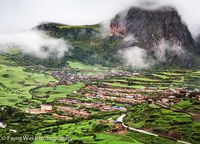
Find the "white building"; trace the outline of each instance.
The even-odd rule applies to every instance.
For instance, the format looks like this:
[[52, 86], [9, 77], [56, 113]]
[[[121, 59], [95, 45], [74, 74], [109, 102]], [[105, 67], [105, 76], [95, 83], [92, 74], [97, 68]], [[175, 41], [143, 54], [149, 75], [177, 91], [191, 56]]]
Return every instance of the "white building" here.
[[52, 111], [53, 108], [52, 105], [42, 104], [41, 107], [41, 111]]

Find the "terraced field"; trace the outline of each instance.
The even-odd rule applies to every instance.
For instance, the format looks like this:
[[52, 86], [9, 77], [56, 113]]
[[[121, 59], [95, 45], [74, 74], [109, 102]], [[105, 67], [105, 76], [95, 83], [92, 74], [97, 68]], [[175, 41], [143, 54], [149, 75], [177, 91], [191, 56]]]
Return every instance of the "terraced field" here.
[[[191, 91], [200, 88], [200, 70], [173, 70], [153, 72], [147, 72], [136, 74], [133, 73], [132, 76], [108, 76], [102, 80], [93, 80], [85, 82], [81, 81], [74, 82], [68, 85], [60, 84], [54, 86], [46, 85], [50, 82], [57, 82], [59, 81], [50, 75], [51, 71], [46, 72], [27, 69], [19, 66], [3, 57], [0, 57], [1, 62], [0, 69], [0, 104], [14, 106], [18, 108], [23, 112], [28, 109], [33, 109], [40, 108], [40, 104], [47, 103], [53, 105], [53, 112], [48, 114], [33, 116], [27, 114], [27, 118], [22, 117], [22, 122], [20, 123], [18, 118], [15, 120], [5, 120], [8, 124], [10, 128], [15, 129], [21, 133], [25, 133], [20, 129], [19, 125], [23, 123], [25, 129], [33, 125], [31, 130], [37, 136], [46, 137], [44, 136], [55, 137], [69, 137], [76, 141], [88, 143], [105, 144], [103, 143], [114, 144], [122, 143], [129, 144], [137, 144], [150, 142], [153, 143], [177, 143], [177, 140], [182, 140], [187, 142], [198, 143], [200, 139], [200, 131], [199, 127], [200, 115], [200, 101], [193, 97], [189, 97], [185, 95], [180, 98], [176, 89], [185, 89]], [[70, 69], [74, 70], [81, 74], [95, 75], [101, 73], [110, 72], [110, 68], [101, 67], [97, 65], [93, 66], [87, 65], [77, 62], [68, 62]], [[160, 135], [158, 137], [129, 130], [122, 131], [124, 133], [113, 132], [114, 121], [122, 114], [126, 113], [124, 120], [124, 124], [131, 127]], [[76, 109], [78, 111], [85, 111], [89, 113], [89, 117], [83, 117], [75, 115], [71, 113], [60, 111], [57, 107], [68, 107]], [[162, 103], [163, 97], [169, 96], [176, 97], [166, 104], [173, 102], [173, 105], [166, 105]], [[55, 118], [54, 114], [71, 117], [73, 119], [67, 120]], [[66, 143], [66, 141], [55, 140], [47, 140], [45, 143]], [[62, 103], [58, 100], [69, 100], [69, 103]], [[35, 140], [34, 143], [39, 144], [45, 141]], [[30, 123], [25, 123], [26, 119]], [[123, 110], [116, 109], [121, 107]], [[102, 124], [101, 121], [107, 121]]]
[[26, 70], [22, 67], [10, 66], [3, 65], [0, 65], [0, 104], [5, 105], [14, 105], [19, 102], [25, 99], [31, 99], [31, 95], [29, 92], [29, 90], [35, 87], [39, 86], [44, 85], [50, 81], [57, 81], [53, 77], [42, 73], [33, 73], [25, 71]]
[[198, 70], [190, 71], [192, 70], [184, 71], [186, 70], [182, 71], [178, 70], [179, 71], [168, 71], [152, 73], [142, 74], [130, 77], [118, 77], [106, 80], [103, 84], [115, 87], [128, 88], [144, 88], [144, 87], [148, 88], [152, 88], [152, 87], [160, 89], [177, 88], [175, 87], [184, 88], [193, 88], [191, 89], [199, 88], [200, 82], [200, 71]]
[[[93, 143], [106, 144], [104, 143], [113, 144], [123, 143], [126, 144], [141, 144], [140, 142], [131, 137], [124, 134], [125, 135], [120, 135], [116, 134], [116, 135], [105, 133], [95, 133], [97, 134], [92, 133], [93, 125], [97, 124], [95, 120], [91, 120], [89, 121], [83, 121], [76, 124], [69, 124], [59, 125], [59, 127], [49, 127], [44, 129], [40, 129], [39, 131], [39, 135], [37, 136], [43, 136], [47, 135], [53, 137], [57, 136], [56, 135], [61, 137], [66, 135], [74, 139], [79, 140], [84, 140], [85, 143]], [[53, 130], [59, 129], [58, 133], [56, 134], [55, 132], [51, 132], [53, 129], [55, 129]], [[35, 144], [39, 144], [42, 142], [38, 140], [33, 143]], [[56, 144], [56, 141], [52, 140], [53, 141], [47, 141], [47, 142]], [[59, 142], [62, 143], [66, 143], [64, 142]]]
[[69, 86], [64, 85], [60, 85], [53, 87], [42, 87], [37, 89], [33, 91], [33, 94], [37, 96], [38, 98], [43, 96], [47, 96], [49, 97], [45, 100], [48, 102], [52, 102], [56, 99], [61, 98], [63, 98], [72, 93], [78, 90], [84, 86], [84, 83], [80, 83], [79, 81], [79, 83], [68, 85]]
[[[147, 101], [141, 104], [138, 104], [132, 107], [126, 106], [128, 109], [127, 115], [125, 118], [125, 124], [132, 127], [149, 131], [160, 135], [166, 137], [174, 139], [178, 139], [194, 143], [198, 143], [200, 131], [197, 127], [200, 119], [199, 106], [200, 102], [197, 98], [193, 97], [188, 97], [184, 95], [181, 101], [174, 100], [178, 102], [173, 103], [173, 106], [167, 106], [160, 104], [159, 99], [162, 100], [162, 98], [167, 92], [169, 90], [181, 89], [185, 89], [191, 91], [195, 90], [200, 88], [200, 74], [199, 70], [193, 70], [183, 71], [177, 70], [179, 71], [168, 71], [152, 73], [146, 73], [137, 75], [130, 77], [113, 77], [109, 79], [97, 83], [97, 86], [105, 90], [114, 91], [109, 96], [113, 97], [117, 96], [116, 93], [117, 91], [118, 95], [123, 95], [123, 91], [127, 90], [126, 94], [131, 95], [137, 94], [140, 95], [145, 95], [149, 99], [157, 99], [158, 103], [156, 102]], [[115, 101], [115, 105], [121, 102]], [[165, 94], [161, 94], [164, 92]]]

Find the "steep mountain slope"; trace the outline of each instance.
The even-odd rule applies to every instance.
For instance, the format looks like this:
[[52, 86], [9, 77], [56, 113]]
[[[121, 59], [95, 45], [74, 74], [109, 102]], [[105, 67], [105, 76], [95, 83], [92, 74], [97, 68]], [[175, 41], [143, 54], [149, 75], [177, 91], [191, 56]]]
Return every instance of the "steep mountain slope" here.
[[99, 25], [93, 25], [77, 26], [72, 26], [66, 25], [55, 23], [46, 23], [39, 25], [36, 27], [37, 29], [46, 31], [51, 32], [52, 36], [58, 37], [62, 37], [66, 39], [68, 39], [81, 40], [79, 39], [85, 40], [89, 39], [98, 35], [99, 31], [98, 32]]
[[196, 37], [198, 38], [195, 39], [195, 45], [197, 49], [197, 53], [200, 54], [200, 35]]
[[[167, 60], [165, 62], [161, 62], [170, 65], [174, 63], [174, 60], [178, 61], [184, 65], [189, 66], [194, 64], [194, 59], [193, 57], [197, 51], [195, 47], [194, 41], [186, 25], [182, 22], [181, 18], [175, 9], [166, 7], [154, 10], [149, 10], [132, 7], [126, 12], [122, 12], [116, 15], [114, 19], [111, 22], [111, 28], [115, 28], [117, 30], [121, 31], [124, 29], [125, 33], [121, 36], [125, 37], [128, 35], [134, 35], [135, 41], [134, 43], [130, 43], [127, 47], [136, 46], [146, 49], [152, 56], [159, 57], [157, 54], [163, 54], [158, 51], [164, 51], [164, 54]], [[160, 43], [165, 42], [165, 47]], [[119, 33], [114, 33], [115, 35]]]
[[88, 64], [101, 64], [107, 66], [119, 65], [120, 64], [120, 60], [117, 56], [117, 52], [121, 47], [121, 43], [119, 38], [110, 37], [102, 38], [101, 35], [100, 30], [100, 26], [99, 24], [95, 25], [72, 26], [59, 24], [55, 23], [48, 23], [44, 24], [41, 24], [35, 28], [46, 32], [52, 36], [55, 37], [59, 38], [63, 38], [69, 42], [73, 47], [73, 49], [70, 49], [71, 55], [68, 55], [67, 59], [78, 60]]
[[71, 26], [53, 23], [48, 23], [37, 26], [37, 29], [45, 31], [52, 36], [57, 37], [61, 37], [65, 39], [71, 43], [75, 47], [71, 51], [72, 55], [69, 58], [82, 61], [86, 63], [92, 64], [96, 63], [106, 65], [119, 65], [122, 63], [122, 59], [119, 56], [119, 50], [125, 50], [128, 48], [137, 46], [146, 51], [149, 58], [155, 60], [157, 65], [171, 66], [175, 67], [180, 66], [188, 67], [196, 65], [197, 49], [193, 39], [186, 25], [182, 22], [181, 18], [175, 9], [166, 7], [154, 10], [149, 10], [133, 7], [124, 12], [119, 12], [110, 22], [110, 31], [106, 38], [101, 38], [100, 28], [100, 24], [95, 25], [77, 26]]
[[127, 33], [127, 34], [131, 34], [133, 33], [138, 40], [138, 45], [142, 47], [147, 47], [145, 48], [152, 47], [156, 43], [163, 38], [175, 42], [181, 42], [182, 45], [187, 48], [194, 48], [194, 43], [191, 35], [186, 25], [182, 22], [180, 17], [177, 12], [177, 11], [171, 8], [163, 8], [160, 10], [153, 10], [153, 11], [136, 8], [131, 8], [128, 12], [125, 18], [125, 25]]

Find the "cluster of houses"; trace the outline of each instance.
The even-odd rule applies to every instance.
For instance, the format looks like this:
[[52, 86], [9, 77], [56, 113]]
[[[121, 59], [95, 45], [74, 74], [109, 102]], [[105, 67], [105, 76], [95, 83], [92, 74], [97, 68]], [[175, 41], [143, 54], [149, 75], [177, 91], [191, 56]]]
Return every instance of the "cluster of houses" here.
[[188, 97], [193, 98], [191, 97], [198, 99], [196, 100], [200, 100], [200, 91], [195, 91], [185, 90], [180, 88], [176, 88], [178, 89], [174, 89], [164, 90], [158, 94], [160, 95], [158, 96], [153, 99], [149, 99], [149, 101], [153, 101], [156, 102], [156, 103], [161, 105], [167, 107], [175, 105], [175, 104], [180, 102], [183, 101], [183, 98]]
[[44, 104], [43, 105], [42, 103], [41, 108], [37, 109], [27, 109], [26, 112], [30, 114], [44, 114], [53, 112], [53, 108], [52, 105]]
[[78, 82], [76, 81], [81, 81], [96, 80], [101, 80], [105, 78], [105, 75], [102, 73], [95, 75], [86, 75], [78, 73], [69, 73], [58, 71], [54, 71], [52, 74], [53, 76], [59, 79], [62, 79], [60, 80], [64, 82], [67, 81], [73, 83]]
[[[102, 80], [106, 78], [106, 77], [110, 77], [127, 76], [131, 76], [136, 75], [135, 73], [131, 73], [126, 71], [124, 71], [117, 69], [107, 70], [106, 72], [104, 71], [98, 72], [97, 74], [93, 75], [88, 75], [83, 73], [71, 72], [70, 73], [69, 67], [67, 71], [54, 71], [52, 72], [52, 76], [53, 76], [58, 79], [60, 79], [61, 80], [57, 83], [49, 83], [50, 86], [54, 86], [60, 84], [65, 84], [74, 83], [78, 81], [87, 81], [85, 82], [89, 81]], [[84, 71], [83, 69], [82, 71]]]
[[83, 109], [78, 110], [78, 109], [70, 107], [62, 106], [61, 105], [58, 109], [61, 111], [66, 112], [75, 116], [80, 116], [86, 118], [91, 114]]
[[[180, 88], [172, 89], [162, 90], [155, 88], [132, 89], [115, 88], [109, 87], [104, 87], [93, 85], [89, 85], [91, 86], [87, 86], [84, 90], [81, 90], [81, 93], [86, 97], [94, 99], [109, 100], [122, 103], [133, 104], [131, 105], [142, 103], [146, 101], [146, 100], [158, 103], [159, 104], [165, 106], [172, 106], [179, 102], [181, 102], [184, 97], [186, 96], [190, 97], [194, 97], [198, 100], [200, 100], [200, 91], [193, 91], [187, 90]], [[151, 97], [141, 94], [146, 92], [151, 92], [155, 94]]]
[[156, 88], [151, 87], [153, 88], [147, 88], [135, 89], [119, 88], [105, 87], [101, 87], [94, 85], [90, 85], [88, 86], [84, 89], [89, 90], [90, 90], [98, 92], [102, 92], [102, 91], [106, 92], [119, 93], [123, 93], [127, 95], [131, 93], [135, 93], [148, 92], [161, 92], [164, 90], [160, 90]]
[[96, 98], [104, 100], [109, 100], [117, 102], [131, 104], [133, 105], [145, 102], [146, 100], [146, 96], [145, 96], [138, 94], [128, 96], [124, 97], [122, 97], [110, 96], [101, 94], [101, 95], [93, 93], [86, 93], [85, 96], [86, 97], [94, 99]]
[[99, 102], [89, 103], [91, 102], [84, 102], [79, 100], [73, 99], [62, 99], [58, 100], [59, 103], [70, 104], [71, 104], [84, 107], [88, 108], [92, 108], [99, 109], [101, 111], [113, 111], [117, 110], [122, 111], [126, 111], [128, 110], [124, 107], [118, 106], [114, 106], [106, 105], [105, 103]]
[[73, 118], [71, 117], [62, 115], [54, 114], [52, 116], [57, 119], [68, 120]]
[[[57, 108], [59, 109], [58, 110], [65, 112], [68, 112], [66, 113], [71, 114], [75, 116], [80, 116], [85, 118], [89, 116], [91, 114], [86, 111], [82, 109], [80, 110], [75, 109], [75, 108], [61, 106]], [[51, 105], [46, 104], [42, 104], [41, 107], [42, 108], [36, 109], [27, 109], [26, 112], [30, 114], [43, 114], [52, 113], [53, 111], [53, 106]], [[61, 119], [66, 120], [72, 119], [71, 117], [63, 115], [59, 115], [55, 113], [51, 115], [53, 116], [53, 117], [57, 119]]]
[[[166, 97], [162, 97], [158, 98], [155, 102], [160, 105], [167, 106], [172, 106], [181, 101], [181, 99], [178, 99], [174, 96], [168, 96]], [[149, 99], [150, 101], [152, 100], [150, 99]]]
[[[158, 90], [160, 89], [154, 88], [132, 89], [122, 88], [106, 87], [98, 85], [89, 85], [80, 91], [82, 95], [87, 98], [100, 100], [105, 101], [107, 100], [115, 102], [128, 104], [133, 105], [142, 103], [148, 100], [154, 103], [164, 106], [169, 107], [174, 105], [182, 100], [186, 96], [190, 97], [194, 97], [198, 100], [200, 100], [200, 91], [191, 91], [178, 88], [176, 89]], [[65, 99], [59, 99], [58, 102], [63, 104], [70, 105], [80, 106], [86, 108], [93, 108], [98, 109], [101, 111], [113, 111], [117, 110], [126, 112], [127, 110], [125, 107], [109, 105], [99, 101], [92, 102], [88, 102], [80, 100], [67, 98]], [[67, 85], [77, 81], [80, 81], [96, 79], [105, 79], [105, 74], [100, 77], [98, 75], [92, 76], [83, 75], [59, 72], [54, 72], [53, 75], [62, 79], [58, 82], [49, 82], [47, 86]], [[87, 118], [91, 113], [83, 109], [78, 109], [73, 107], [65, 106], [59, 106], [58, 110], [74, 116], [79, 116]], [[41, 108], [35, 109], [27, 109], [26, 112], [32, 114], [43, 114], [52, 113], [53, 109], [52, 105], [46, 104], [41, 104]], [[63, 115], [53, 114], [52, 116], [57, 119], [61, 119], [66, 120], [73, 118], [68, 116]], [[144, 94], [150, 92], [154, 93], [154, 97], [150, 97]]]
[[95, 86], [88, 86], [87, 88], [86, 86], [86, 91], [84, 91], [82, 90], [81, 92], [85, 97], [95, 99], [109, 100], [122, 103], [132, 104], [132, 105], [145, 102], [147, 100], [147, 96], [137, 93], [135, 93], [139, 91], [137, 90], [129, 89], [131, 90], [125, 89], [107, 88], [103, 88]]
[[[90, 113], [84, 110], [83, 109], [79, 110], [76, 109], [71, 107], [60, 106], [59, 105], [58, 110], [65, 112], [68, 112], [66, 113], [71, 114], [75, 116], [80, 116], [85, 118], [89, 116], [90, 114]], [[43, 114], [52, 113], [53, 111], [53, 106], [51, 105], [43, 104], [42, 103], [41, 108], [37, 109], [27, 109], [26, 112], [30, 114]], [[52, 115], [54, 118], [61, 119], [67, 120], [72, 118], [67, 116], [61, 115], [59, 115], [55, 113]]]
[[[116, 69], [112, 69], [107, 75], [107, 76], [112, 77], [126, 76], [129, 77], [136, 75], [137, 75], [137, 73], [133, 73], [126, 71], [124, 71]], [[120, 68], [119, 67], [119, 69], [120, 69]]]

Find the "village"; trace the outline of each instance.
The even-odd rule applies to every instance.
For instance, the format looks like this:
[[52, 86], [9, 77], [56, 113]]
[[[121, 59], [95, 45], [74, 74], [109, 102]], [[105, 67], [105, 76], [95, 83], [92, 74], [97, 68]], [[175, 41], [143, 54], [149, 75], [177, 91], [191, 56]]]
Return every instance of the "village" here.
[[[54, 71], [50, 74], [57, 79], [59, 79], [59, 82], [57, 83], [49, 83], [50, 86], [53, 86], [65, 84], [70, 84], [75, 83], [79, 81], [84, 82], [88, 82], [100, 80], [103, 80], [107, 78], [114, 77], [125, 76], [129, 77], [131, 76], [138, 75], [138, 73], [133, 73], [126, 71], [120, 70], [120, 68], [113, 69], [105, 71], [101, 71], [97, 73], [92, 75], [90, 74], [80, 73], [79, 70], [70, 68], [67, 68], [67, 70], [65, 69], [62, 71]], [[93, 70], [88, 70], [89, 72], [93, 72]], [[83, 70], [81, 71], [83, 72]]]
[[105, 103], [101, 102], [83, 102], [79, 100], [73, 99], [60, 99], [62, 100], [57, 100], [61, 103], [67, 104], [74, 105], [78, 107], [83, 107], [88, 108], [97, 109], [101, 111], [111, 111], [118, 110], [126, 112], [128, 110], [124, 107], [120, 106], [116, 106], [106, 105]]
[[[109, 124], [113, 127], [107, 132], [114, 133], [122, 133], [127, 132], [127, 128], [124, 123], [120, 115], [126, 115], [130, 112], [131, 108], [138, 105], [142, 105], [146, 103], [155, 108], [166, 109], [171, 110], [177, 112], [184, 112], [188, 113], [187, 111], [176, 109], [174, 106], [179, 103], [184, 101], [186, 99], [194, 99], [200, 101], [200, 93], [199, 89], [193, 90], [177, 87], [160, 88], [156, 85], [154, 81], [147, 81], [150, 79], [143, 79], [144, 75], [138, 73], [128, 72], [120, 70], [114, 69], [107, 71], [89, 75], [79, 70], [68, 68], [66, 70], [58, 71], [54, 71], [50, 74], [59, 81], [50, 81], [44, 86], [47, 88], [52, 88], [56, 91], [56, 87], [63, 86], [70, 86], [80, 82], [84, 83], [84, 86], [78, 90], [73, 90], [70, 94], [66, 94], [63, 98], [59, 97], [52, 102], [44, 102], [35, 108], [26, 109], [26, 113], [33, 115], [40, 115], [47, 116], [55, 120], [70, 121], [76, 119], [88, 120], [99, 114], [108, 113], [111, 115], [116, 113], [118, 115], [113, 119], [108, 117], [105, 119], [95, 121], [100, 124]], [[49, 91], [43, 95], [34, 96], [33, 99], [42, 100], [44, 101], [49, 98]], [[136, 88], [131, 88], [135, 81], [140, 82], [145, 84], [144, 86]], [[199, 119], [199, 114], [195, 113], [196, 119]], [[150, 86], [147, 85], [152, 82]], [[135, 76], [138, 79], [134, 79]]]
[[[43, 102], [35, 108], [26, 109], [26, 113], [39, 116], [61, 123], [74, 123], [74, 121], [79, 121], [83, 122], [88, 121], [92, 121], [100, 127], [108, 126], [110, 127], [103, 132], [110, 134], [126, 134], [132, 131], [156, 136], [160, 136], [156, 131], [145, 129], [142, 127], [138, 128], [131, 125], [134, 121], [137, 125], [137, 119], [141, 120], [138, 116], [140, 113], [134, 113], [133, 110], [141, 111], [142, 114], [149, 115], [148, 111], [153, 111], [157, 112], [162, 111], [158, 114], [168, 115], [169, 117], [179, 114], [184, 117], [183, 113], [186, 114], [188, 119], [191, 115], [192, 120], [196, 121], [200, 119], [200, 114], [197, 112], [190, 111], [186, 109], [182, 109], [177, 106], [178, 104], [188, 102], [190, 106], [193, 100], [200, 102], [200, 91], [198, 88], [192, 89], [181, 87], [162, 87], [156, 83], [160, 79], [151, 80], [151, 76], [145, 79], [143, 74], [131, 73], [117, 71], [113, 71], [107, 74], [101, 73], [94, 75], [86, 75], [81, 73], [79, 74], [61, 71], [55, 71], [51, 74], [56, 77], [57, 81], [49, 81], [49, 83], [44, 87], [50, 90], [56, 90], [60, 86], [64, 89], [70, 88], [70, 86], [75, 85], [80, 82], [85, 84], [79, 89], [70, 91], [72, 92], [61, 97], [58, 97], [51, 102], [44, 102], [48, 98], [52, 91], [48, 91], [42, 95], [38, 95], [38, 97], [33, 97], [33, 99], [42, 100]], [[130, 87], [137, 83], [143, 83], [143, 87]], [[153, 116], [145, 117], [147, 121], [155, 120]], [[143, 112], [143, 107], [147, 109]], [[160, 119], [164, 121], [165, 119], [161, 117]], [[175, 78], [172, 80], [176, 80], [179, 78]], [[168, 80], [162, 80], [165, 82]], [[95, 125], [91, 126], [95, 128]]]
[[[190, 91], [179, 88], [174, 89], [162, 90], [154, 88], [131, 89], [121, 88], [107, 87], [103, 87], [95, 85], [88, 85], [79, 91], [83, 98], [86, 98], [86, 100], [81, 100], [74, 98], [63, 98], [59, 99], [53, 104], [41, 104], [40, 108], [36, 109], [27, 109], [26, 112], [30, 114], [52, 114], [53, 118], [67, 120], [71, 119], [75, 116], [86, 118], [91, 115], [95, 113], [93, 110], [104, 112], [109, 111], [120, 111], [125, 113], [129, 110], [124, 106], [120, 106], [117, 104], [137, 105], [146, 102], [152, 103], [161, 106], [166, 107], [170, 107], [182, 101], [183, 98], [188, 97], [194, 97], [200, 101], [200, 91]], [[111, 104], [115, 101], [115, 105]], [[58, 114], [58, 112], [62, 112], [62, 114]], [[153, 92], [153, 95], [148, 94]], [[48, 86], [54, 86], [53, 84]]]

